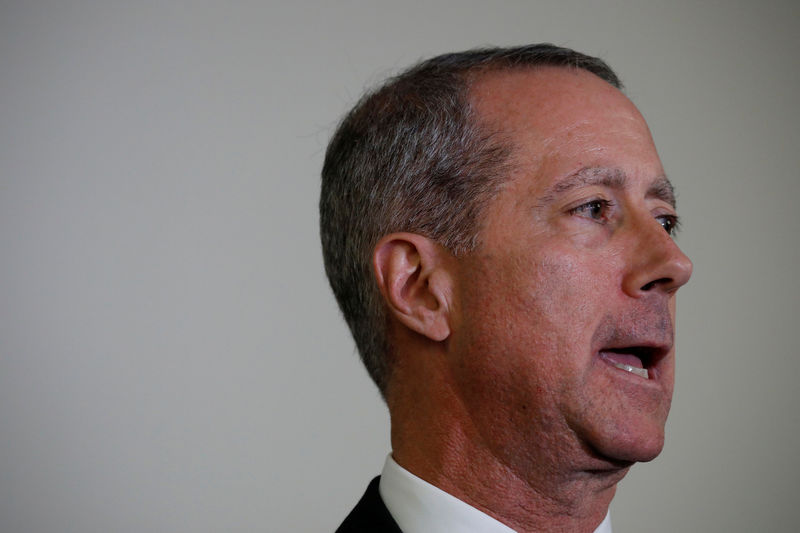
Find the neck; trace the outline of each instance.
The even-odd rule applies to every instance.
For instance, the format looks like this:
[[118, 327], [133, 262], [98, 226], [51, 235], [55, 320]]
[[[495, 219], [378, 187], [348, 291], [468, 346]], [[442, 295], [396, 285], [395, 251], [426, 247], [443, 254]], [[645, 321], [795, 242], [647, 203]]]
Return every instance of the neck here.
[[618, 482], [627, 474], [628, 464], [617, 464], [597, 459], [585, 446], [553, 441], [546, 437], [519, 450], [500, 449], [496, 446], [472, 424], [464, 405], [439, 376], [437, 372], [426, 373], [425, 369], [415, 368], [416, 379], [394, 381], [415, 384], [414, 388], [394, 389], [388, 399], [392, 423], [392, 448], [395, 461], [410, 472], [522, 533], [542, 531], [593, 532], [605, 517]]
[[624, 476], [624, 472], [606, 473], [586, 472], [541, 479], [522, 478], [514, 471], [490, 457], [482, 457], [478, 454], [466, 461], [451, 450], [445, 450], [438, 458], [416, 455], [420, 450], [415, 447], [411, 450], [402, 445], [393, 445], [393, 458], [402, 466], [417, 476], [507, 525], [519, 533], [538, 532], [593, 532], [606, 516], [609, 505], [614, 495], [617, 482]]

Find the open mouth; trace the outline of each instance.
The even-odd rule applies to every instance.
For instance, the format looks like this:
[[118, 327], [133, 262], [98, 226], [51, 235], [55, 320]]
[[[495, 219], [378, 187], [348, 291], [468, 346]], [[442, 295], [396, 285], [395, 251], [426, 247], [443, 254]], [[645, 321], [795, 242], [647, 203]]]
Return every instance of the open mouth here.
[[630, 346], [632, 347], [614, 348], [608, 348], [600, 350], [599, 355], [603, 359], [616, 368], [636, 375], [644, 379], [651, 379], [651, 371], [654, 364], [660, 357], [663, 350], [656, 348], [641, 346]]

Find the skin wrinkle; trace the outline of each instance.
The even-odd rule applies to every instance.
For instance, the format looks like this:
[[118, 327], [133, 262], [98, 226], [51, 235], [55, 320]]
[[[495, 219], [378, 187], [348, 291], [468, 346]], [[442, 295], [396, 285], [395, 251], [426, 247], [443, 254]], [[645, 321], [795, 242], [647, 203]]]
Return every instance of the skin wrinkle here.
[[[538, 468], [543, 476], [549, 480], [544, 486], [571, 484], [573, 481], [563, 479], [563, 456], [569, 451], [556, 436], [560, 431], [554, 430], [565, 424], [558, 412], [541, 412], [537, 432], [530, 437], [539, 441], [539, 447], [549, 450], [550, 461], [541, 461], [541, 457], [528, 453], [524, 450], [512, 450], [528, 458], [520, 460], [518, 455], [513, 462], [502, 457], [509, 451], [496, 448], [495, 454], [504, 466], [503, 473], [494, 477], [507, 483], [509, 475], [523, 481], [527, 478], [525, 472]], [[539, 500], [537, 505], [519, 505], [529, 514], [543, 516], [543, 508], [570, 508], [574, 506], [576, 489], [569, 489], [558, 492], [542, 488], [538, 485], [532, 487]], [[499, 387], [498, 381], [491, 381], [485, 390], [470, 390], [466, 395], [472, 397], [485, 397], [492, 394], [495, 398], [494, 403], [513, 407], [516, 402], [517, 393]], [[540, 285], [539, 303], [544, 306], [546, 316], [564, 295], [558, 293], [559, 285], [546, 282]], [[558, 265], [541, 265], [542, 280], [558, 279], [562, 276], [569, 277], [570, 273]], [[541, 341], [541, 348], [531, 351], [551, 352], [558, 343], [557, 338], [545, 337]], [[509, 409], [503, 416], [509, 420], [511, 427], [525, 424], [513, 409]], [[548, 327], [525, 321], [532, 327], [547, 331]], [[511, 492], [504, 497], [511, 500], [522, 497]], [[496, 485], [488, 483], [485, 489], [496, 490]], [[520, 409], [524, 418], [528, 411], [527, 406]], [[501, 352], [497, 358], [502, 360], [508, 356]], [[524, 309], [515, 310], [511, 314], [525, 313]], [[561, 276], [554, 275], [557, 268], [562, 270]], [[606, 486], [612, 485], [617, 481], [615, 476]], [[506, 283], [502, 278], [498, 278], [498, 284]], [[483, 441], [488, 442], [493, 440], [484, 436]], [[489, 360], [485, 366], [495, 366]], [[550, 505], [542, 505], [542, 501], [549, 501]], [[524, 267], [521, 259], [517, 268]], [[561, 511], [562, 515], [567, 516], [572, 514]], [[541, 410], [544, 406], [536, 405], [536, 409]], [[520, 462], [528, 465], [520, 468]], [[488, 263], [492, 262], [490, 258], [486, 257]]]
[[[553, 68], [490, 75], [474, 84], [471, 98], [484, 123], [503, 128], [514, 141], [509, 177], [487, 207], [482, 221], [478, 248], [441, 264], [452, 282], [441, 313], [452, 334], [443, 342], [432, 343], [397, 326], [391, 328], [392, 344], [399, 347], [388, 400], [392, 421], [392, 443], [394, 460], [415, 474], [519, 531], [593, 531], [604, 517], [617, 485], [633, 462], [652, 460], [662, 448], [664, 424], [671, 400], [673, 372], [672, 329], [676, 289], [688, 280], [692, 266], [656, 218], [675, 211], [666, 199], [667, 181], [645, 123], [633, 105], [618, 91], [589, 73]], [[659, 344], [666, 351], [651, 381], [619, 370], [599, 357], [600, 349], [621, 343], [632, 346]], [[616, 203], [609, 219], [598, 220], [570, 210], [574, 204], [599, 193]], [[550, 193], [559, 182], [587, 168], [569, 187]], [[553, 200], [540, 202], [549, 193]]]
[[[542, 208], [546, 207], [559, 197], [571, 190], [594, 185], [619, 190], [625, 190], [628, 179], [624, 171], [617, 168], [585, 167], [561, 180], [560, 180], [543, 195], [537, 203], [537, 207]], [[664, 175], [655, 177], [645, 197], [658, 199], [668, 204], [674, 208], [676, 205], [673, 187], [668, 179]]]

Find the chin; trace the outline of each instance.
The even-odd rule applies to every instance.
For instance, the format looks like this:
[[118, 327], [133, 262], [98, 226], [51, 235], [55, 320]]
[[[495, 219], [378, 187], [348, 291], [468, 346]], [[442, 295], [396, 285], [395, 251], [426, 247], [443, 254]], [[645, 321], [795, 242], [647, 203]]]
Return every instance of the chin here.
[[584, 451], [591, 457], [591, 461], [601, 469], [603, 464], [611, 468], [629, 466], [634, 463], [651, 461], [661, 453], [665, 440], [665, 432], [666, 412], [654, 412], [646, 413], [639, 410], [618, 410], [615, 416], [611, 416], [609, 408], [601, 411], [595, 411], [593, 417], [582, 416], [583, 425], [572, 425], [576, 435], [582, 443]]
[[645, 432], [641, 426], [635, 430], [621, 431], [615, 431], [613, 435], [608, 435], [604, 438], [596, 439], [592, 447], [600, 456], [616, 463], [631, 464], [637, 462], [649, 462], [656, 458], [662, 451], [664, 444], [664, 432], [663, 425], [659, 427], [650, 427]]

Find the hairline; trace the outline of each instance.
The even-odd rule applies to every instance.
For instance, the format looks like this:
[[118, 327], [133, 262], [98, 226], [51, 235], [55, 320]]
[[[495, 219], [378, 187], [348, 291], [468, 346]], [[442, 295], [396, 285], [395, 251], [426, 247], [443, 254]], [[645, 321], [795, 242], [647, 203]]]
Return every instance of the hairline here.
[[[463, 206], [473, 221], [460, 230], [448, 231], [421, 212], [421, 217], [402, 218], [404, 209], [394, 210], [390, 201], [384, 208], [390, 216], [378, 219], [363, 232], [350, 250], [356, 256], [342, 256], [343, 250], [325, 249], [325, 234], [336, 230], [331, 224], [338, 216], [321, 223], [326, 271], [339, 304], [355, 338], [362, 359], [384, 397], [392, 374], [394, 346], [387, 338], [389, 316], [374, 286], [370, 289], [357, 278], [345, 279], [361, 270], [375, 281], [371, 258], [376, 243], [385, 235], [398, 231], [416, 233], [437, 242], [455, 256], [464, 255], [480, 248], [481, 230], [485, 226], [487, 209], [507, 182], [512, 179], [519, 164], [519, 143], [513, 139], [514, 132], [500, 124], [493, 124], [488, 115], [481, 111], [474, 94], [474, 86], [493, 76], [552, 68], [589, 72], [621, 91], [623, 86], [615, 72], [601, 59], [544, 43], [519, 47], [475, 49], [437, 56], [421, 62], [399, 73], [365, 94], [343, 119], [329, 144], [323, 174], [323, 192], [330, 155], [341, 157], [340, 135], [357, 131], [342, 129], [353, 127], [365, 118], [388, 109], [391, 114], [398, 112], [399, 100], [393, 100], [396, 95], [410, 97], [404, 105], [429, 109], [435, 113], [454, 113], [431, 117], [428, 123], [436, 132], [435, 120], [455, 120], [456, 132], [467, 137], [443, 137], [445, 143], [474, 143], [475, 151], [462, 153], [467, 159], [459, 163], [461, 169], [484, 176], [485, 187], [472, 186], [474, 197]], [[334, 168], [345, 170], [341, 165], [364, 164], [364, 159], [339, 159]], [[328, 270], [332, 257], [347, 261], [351, 266], [342, 265], [332, 272]], [[368, 334], [356, 334], [359, 324], [378, 329]], [[407, 85], [415, 80], [423, 80], [422, 90]], [[412, 191], [406, 191], [399, 202], [411, 200]], [[367, 307], [351, 307], [359, 298]], [[400, 130], [384, 130], [393, 136], [400, 135]], [[357, 266], [358, 255], [369, 264]], [[321, 197], [320, 206], [327, 205], [329, 200]], [[375, 348], [384, 354], [376, 358]], [[429, 142], [438, 143], [438, 139], [429, 138]]]

